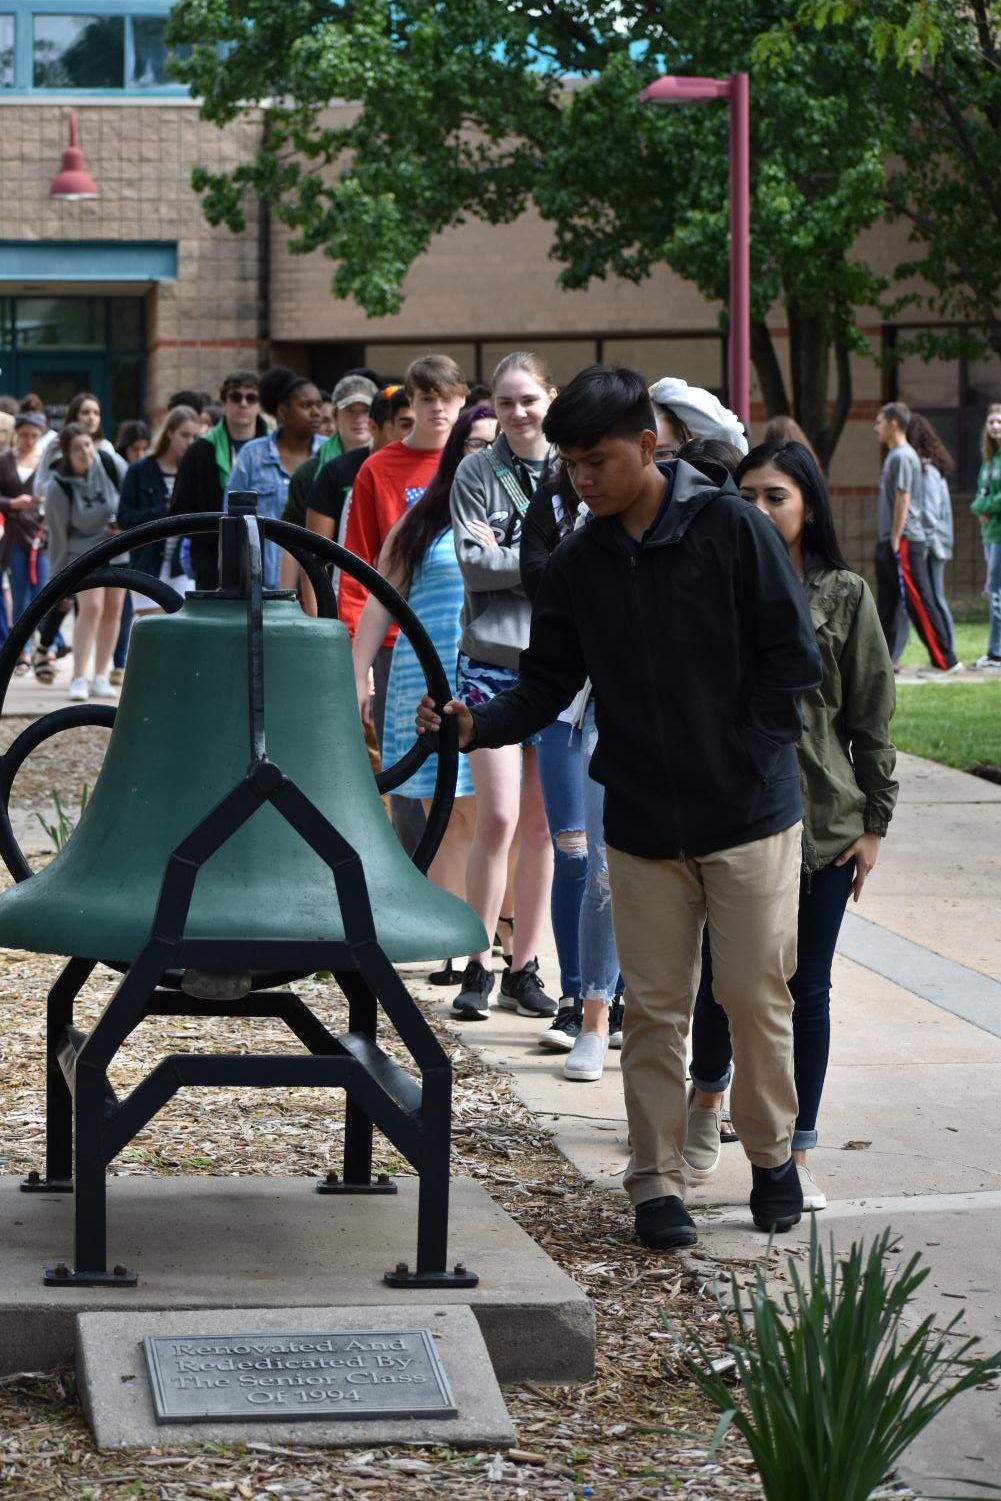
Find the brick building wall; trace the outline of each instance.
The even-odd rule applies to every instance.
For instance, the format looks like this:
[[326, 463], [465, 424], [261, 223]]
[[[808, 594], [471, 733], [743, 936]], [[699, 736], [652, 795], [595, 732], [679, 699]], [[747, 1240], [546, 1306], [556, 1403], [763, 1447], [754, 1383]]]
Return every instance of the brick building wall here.
[[[65, 101], [0, 103], [0, 200], [18, 209], [16, 223], [7, 218], [4, 238], [73, 244], [78, 241], [161, 241], [177, 243], [178, 279], [159, 282], [146, 291], [146, 408], [155, 421], [169, 392], [184, 385], [215, 389], [222, 375], [236, 364], [259, 364], [259, 225], [257, 203], [247, 204], [248, 229], [239, 235], [210, 227], [190, 186], [191, 169], [197, 163], [234, 165], [255, 151], [259, 128], [253, 115], [222, 132], [200, 121], [197, 106], [187, 101], [89, 103], [83, 98], [74, 101], [87, 168], [101, 190], [98, 200], [58, 201], [48, 196], [67, 138], [68, 107]], [[0, 285], [2, 295], [56, 290], [56, 286]], [[102, 291], [142, 292], [135, 283], [101, 287]], [[57, 290], [85, 293], [93, 289], [81, 283]]]

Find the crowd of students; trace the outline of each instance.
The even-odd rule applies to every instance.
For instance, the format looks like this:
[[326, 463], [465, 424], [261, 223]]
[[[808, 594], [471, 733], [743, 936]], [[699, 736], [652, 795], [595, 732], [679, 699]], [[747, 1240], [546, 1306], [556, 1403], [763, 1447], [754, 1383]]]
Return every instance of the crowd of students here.
[[[543, 360], [515, 351], [473, 392], [454, 360], [433, 354], [414, 361], [398, 386], [362, 370], [345, 375], [329, 395], [287, 367], [227, 375], [214, 411], [201, 393], [179, 392], [153, 445], [142, 423], [126, 423], [114, 448], [103, 435], [97, 398], [83, 392], [42, 452], [45, 418], [29, 397], [16, 415], [12, 455], [0, 458], [4, 553], [16, 615], [55, 569], [105, 535], [164, 515], [224, 510], [230, 492], [256, 490], [260, 514], [296, 521], [374, 564], [412, 604], [452, 680], [454, 696], [444, 708], [422, 695], [423, 673], [385, 609], [346, 572], [335, 578], [339, 614], [352, 639], [358, 706], [374, 763], [391, 764], [446, 713], [458, 718], [462, 756], [453, 815], [429, 876], [470, 903], [504, 952], [496, 1005], [544, 1025], [537, 1038], [576, 1083], [600, 1080], [609, 1046], [619, 1046], [632, 1153], [625, 1181], [642, 1243], [666, 1249], [696, 1240], [684, 1195], [715, 1169], [726, 1133], [740, 1139], [752, 1166], [751, 1213], [759, 1226], [783, 1229], [826, 1202], [810, 1166], [828, 1054], [831, 965], [846, 902], [859, 898], [893, 814], [894, 617], [880, 610], [840, 552], [825, 483], [803, 434], [771, 431], [750, 453], [742, 425], [712, 394], [668, 377], [650, 387], [634, 371], [595, 365], [559, 392]], [[147, 595], [108, 588], [77, 596], [70, 698], [112, 695], [122, 616], [158, 608]], [[184, 591], [218, 585], [216, 543], [197, 537], [134, 550], [130, 565]], [[491, 949], [444, 959], [433, 980], [457, 987], [450, 1011], [461, 1022], [483, 1021], [495, 996]], [[991, 588], [1001, 609], [1001, 410], [974, 509], [984, 517]], [[434, 783], [432, 759], [391, 797], [393, 823], [405, 848], [416, 847]], [[316, 603], [292, 556], [267, 544], [265, 585], [296, 588], [308, 614]], [[908, 456], [898, 455], [884, 475], [892, 525], [921, 549], [914, 513], [898, 501]], [[54, 611], [22, 666], [51, 683], [62, 618]], [[559, 996], [548, 994], [536, 959], [550, 922], [559, 960]], [[917, 431], [917, 466], [944, 462], [927, 435]], [[897, 545], [897, 604], [916, 555]], [[1001, 663], [1001, 630], [993, 617], [986, 658]], [[942, 574], [926, 568], [919, 597], [938, 587]]]

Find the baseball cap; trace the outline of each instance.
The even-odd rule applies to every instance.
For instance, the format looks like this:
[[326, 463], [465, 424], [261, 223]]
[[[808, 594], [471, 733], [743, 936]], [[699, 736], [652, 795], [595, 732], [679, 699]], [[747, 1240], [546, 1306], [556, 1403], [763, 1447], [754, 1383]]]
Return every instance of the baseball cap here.
[[370, 406], [374, 398], [378, 393], [378, 389], [374, 382], [363, 376], [349, 375], [338, 381], [333, 390], [331, 400], [335, 408], [339, 410], [355, 403], [362, 402]]

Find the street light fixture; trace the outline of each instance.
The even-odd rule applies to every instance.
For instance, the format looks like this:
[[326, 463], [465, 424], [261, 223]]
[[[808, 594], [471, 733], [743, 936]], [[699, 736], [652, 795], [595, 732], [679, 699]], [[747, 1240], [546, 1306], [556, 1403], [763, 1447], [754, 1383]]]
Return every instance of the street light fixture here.
[[77, 119], [75, 110], [69, 112], [69, 145], [63, 153], [60, 171], [52, 182], [49, 192], [51, 198], [66, 201], [99, 198], [99, 191], [97, 185], [86, 169], [84, 154], [77, 144]]
[[662, 76], [647, 87], [639, 97], [643, 103], [704, 103], [726, 98], [730, 105], [730, 267], [728, 393], [729, 404], [748, 430], [750, 418], [750, 162], [749, 139], [749, 74], [740, 71], [727, 78]]

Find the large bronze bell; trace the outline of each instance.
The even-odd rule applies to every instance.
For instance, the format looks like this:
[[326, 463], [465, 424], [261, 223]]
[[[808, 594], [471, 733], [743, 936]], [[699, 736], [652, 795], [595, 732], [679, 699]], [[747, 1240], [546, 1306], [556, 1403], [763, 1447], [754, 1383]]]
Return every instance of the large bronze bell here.
[[[31, 1174], [26, 1191], [76, 1191], [76, 1266], [45, 1274], [58, 1285], [135, 1281], [132, 1273], [106, 1270], [104, 1172], [107, 1164], [183, 1083], [342, 1086], [348, 1095], [342, 1192], [390, 1191], [371, 1180], [373, 1124], [389, 1136], [422, 1177], [416, 1272], [386, 1274], [398, 1286], [454, 1284], [446, 1269], [450, 1084], [448, 1060], [390, 963], [480, 951], [487, 941], [481, 922], [464, 903], [433, 886], [403, 852], [385, 816], [360, 731], [347, 631], [335, 618], [307, 619], [292, 598], [262, 594], [261, 535], [284, 542], [308, 568], [325, 616], [336, 614], [328, 581], [314, 555], [354, 572], [386, 600], [413, 637], [437, 698], [448, 686], [416, 618], [379, 577], [338, 546], [284, 523], [258, 520], [249, 495], [226, 517], [180, 517], [135, 529], [129, 542], [220, 528], [220, 591], [180, 601], [166, 586], [142, 583], [171, 613], [137, 621], [118, 715], [99, 707], [61, 710], [19, 738], [0, 762], [0, 851], [19, 883], [0, 896], [0, 944], [73, 956], [49, 995], [47, 1157], [45, 1174]], [[6, 804], [14, 774], [31, 747], [60, 727], [115, 721], [105, 761], [78, 827], [47, 869], [32, 875], [13, 841]], [[307, 1056], [179, 1055], [167, 1058], [119, 1106], [106, 1077], [116, 1050], [139, 1021], [188, 1008], [198, 1015], [279, 1016], [309, 1049]], [[117, 544], [110, 541], [62, 571], [16, 624], [0, 657], [0, 693], [38, 621], [57, 599], [101, 582], [136, 584], [126, 569], [107, 570]], [[330, 968], [349, 1001], [349, 1031], [336, 1038], [280, 980]], [[114, 996], [89, 1036], [73, 1027], [73, 1001], [98, 959], [125, 971]], [[414, 859], [425, 869], [444, 828], [454, 790], [454, 744], [442, 759], [429, 831]], [[376, 1044], [376, 1017], [380, 1006], [404, 1039], [423, 1078], [420, 1085]], [[382, 779], [393, 786], [410, 773], [405, 769]], [[415, 746], [408, 763], [428, 752]]]

